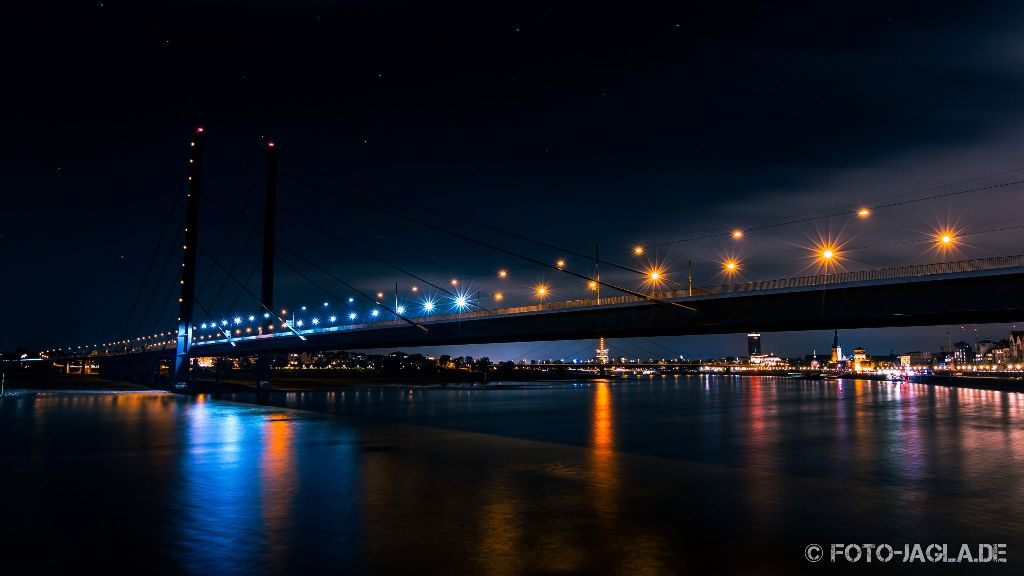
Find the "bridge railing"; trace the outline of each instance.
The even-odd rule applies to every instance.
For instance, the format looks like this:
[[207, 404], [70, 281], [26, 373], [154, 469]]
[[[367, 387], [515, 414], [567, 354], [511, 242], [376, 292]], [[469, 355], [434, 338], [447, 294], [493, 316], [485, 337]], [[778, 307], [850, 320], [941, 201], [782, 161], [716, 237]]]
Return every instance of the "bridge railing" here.
[[[1024, 267], [1024, 255], [936, 263], [869, 270], [736, 283], [696, 288], [692, 290], [678, 290], [650, 293], [650, 299], [665, 300], [677, 300], [692, 297], [754, 292], [836, 285], [859, 282], [880, 281], [958, 273], [973, 272], [1018, 267]], [[442, 316], [429, 317], [431, 321], [450, 321], [491, 316], [542, 312], [566, 309], [642, 302], [649, 299], [629, 295], [564, 301], [490, 310], [480, 310]], [[374, 323], [378, 326], [385, 323]], [[402, 321], [394, 321], [395, 325]]]
[[[568, 309], [637, 303], [649, 300], [683, 300], [694, 297], [741, 293], [747, 293], [821, 286], [831, 286], [859, 282], [879, 281], [991, 270], [1019, 267], [1024, 267], [1024, 255], [905, 266], [899, 267], [759, 281], [753, 281], [696, 288], [689, 290], [662, 291], [649, 294], [647, 298], [629, 295], [555, 302], [489, 310], [480, 310], [444, 315], [416, 318], [417, 323], [450, 322], [486, 317], [546, 312]], [[394, 319], [369, 323], [301, 330], [303, 334], [401, 326], [407, 324], [403, 320]], [[223, 342], [216, 339], [204, 343]], [[243, 336], [239, 340], [250, 339]]]

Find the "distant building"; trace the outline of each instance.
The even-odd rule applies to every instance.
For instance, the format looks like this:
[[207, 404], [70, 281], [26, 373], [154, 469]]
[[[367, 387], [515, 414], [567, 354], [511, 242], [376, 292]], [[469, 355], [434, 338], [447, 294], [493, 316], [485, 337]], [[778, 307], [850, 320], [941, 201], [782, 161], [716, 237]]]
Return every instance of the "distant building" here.
[[1009, 340], [1010, 348], [1010, 353], [1012, 361], [1017, 362], [1024, 362], [1024, 331], [1011, 331]]
[[599, 364], [609, 364], [609, 350], [605, 344], [605, 340], [602, 336], [599, 340], [599, 345], [596, 351], [596, 356]]
[[968, 342], [962, 341], [958, 341], [953, 346], [952, 352], [954, 365], [960, 366], [972, 363], [974, 360], [974, 356], [972, 347]]
[[761, 335], [758, 333], [747, 333], [748, 352], [748, 356], [752, 358], [762, 354], [761, 339]]
[[930, 366], [932, 363], [933, 357], [932, 353], [928, 352], [915, 351], [899, 355], [899, 362], [902, 367], [921, 367]]
[[857, 372], [874, 370], [876, 366], [875, 364], [868, 355], [866, 349], [858, 346], [853, 351], [853, 370]]
[[841, 362], [846, 360], [841, 347], [838, 336], [838, 331], [836, 330], [834, 334], [834, 340], [832, 348], [832, 354], [830, 360], [832, 363], [836, 363]]

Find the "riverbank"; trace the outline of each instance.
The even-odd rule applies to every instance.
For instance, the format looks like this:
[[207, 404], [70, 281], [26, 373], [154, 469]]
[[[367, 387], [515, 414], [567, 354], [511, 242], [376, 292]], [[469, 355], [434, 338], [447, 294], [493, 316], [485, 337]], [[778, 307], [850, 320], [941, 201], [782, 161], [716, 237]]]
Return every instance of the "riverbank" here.
[[151, 388], [130, 382], [101, 379], [98, 375], [71, 375], [56, 373], [20, 372], [5, 375], [4, 393], [19, 391], [37, 392], [72, 391], [111, 391], [115, 392], [128, 391], [142, 391], [151, 390]]
[[[343, 372], [274, 370], [271, 391], [282, 392], [306, 392], [370, 386], [492, 388], [502, 387], [504, 382], [525, 383], [607, 380], [627, 382], [639, 379], [705, 377], [709, 375], [685, 374], [622, 375], [567, 371], [522, 371], [489, 373], [486, 379], [479, 372], [453, 371], [437, 374], [384, 374], [373, 371], [347, 371]], [[23, 372], [6, 375], [5, 392], [107, 391], [114, 392], [165, 390], [171, 388], [167, 382], [150, 387], [126, 381], [107, 380], [95, 375], [87, 375]], [[994, 377], [931, 375], [912, 376], [911, 383], [972, 389], [1024, 392], [1024, 379]], [[194, 392], [255, 392], [255, 375], [246, 372], [228, 371], [219, 383], [212, 374], [203, 374], [196, 380]], [[824, 381], [859, 380], [888, 381], [884, 378], [871, 375], [859, 375], [855, 377], [796, 377], [780, 374], [757, 374], [746, 373], [728, 375], [735, 377], [762, 377], [782, 379]]]

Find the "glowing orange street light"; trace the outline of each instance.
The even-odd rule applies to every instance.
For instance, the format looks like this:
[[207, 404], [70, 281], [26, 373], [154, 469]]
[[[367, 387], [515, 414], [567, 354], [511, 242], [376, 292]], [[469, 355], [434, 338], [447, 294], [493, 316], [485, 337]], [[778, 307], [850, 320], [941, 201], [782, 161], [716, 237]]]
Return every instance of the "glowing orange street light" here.
[[452, 286], [457, 286], [458, 284], [458, 280], [454, 278], [450, 280], [450, 282]]
[[560, 269], [564, 269], [566, 265], [566, 264], [565, 260], [561, 259], [560, 259], [556, 262], [556, 266]]
[[822, 260], [827, 263], [831, 262], [836, 256], [836, 252], [834, 248], [827, 246], [821, 250], [820, 255]]
[[634, 247], [633, 250], [634, 255], [641, 255], [645, 252], [643, 246], [639, 246]]
[[592, 280], [588, 282], [588, 287], [592, 290], [597, 290], [598, 286], [598, 282]]
[[936, 240], [940, 247], [944, 249], [950, 248], [955, 244], [956, 240], [955, 233], [951, 230], [943, 230], [937, 235]]
[[739, 261], [732, 259], [728, 259], [723, 264], [723, 269], [727, 274], [731, 274], [736, 273], [739, 269]]
[[535, 287], [535, 294], [538, 298], [543, 299], [549, 294], [549, 290], [547, 286], [543, 284], [541, 284]]
[[416, 287], [415, 285], [411, 287], [411, 291], [414, 292], [418, 292], [419, 289], [417, 285]]
[[384, 297], [384, 296], [383, 292], [378, 292], [377, 294], [377, 298], [379, 299]]
[[494, 300], [497, 301], [502, 301], [504, 297], [503, 294], [504, 293], [498, 292], [494, 294]]
[[871, 215], [871, 210], [865, 207], [858, 210], [857, 215], [861, 218], [866, 218]]
[[507, 270], [503, 269], [502, 269], [498, 271], [498, 277], [502, 279], [503, 279], [507, 278], [508, 274]]
[[743, 238], [744, 234], [742, 230], [736, 229], [731, 234], [732, 238], [736, 239], [740, 239]]

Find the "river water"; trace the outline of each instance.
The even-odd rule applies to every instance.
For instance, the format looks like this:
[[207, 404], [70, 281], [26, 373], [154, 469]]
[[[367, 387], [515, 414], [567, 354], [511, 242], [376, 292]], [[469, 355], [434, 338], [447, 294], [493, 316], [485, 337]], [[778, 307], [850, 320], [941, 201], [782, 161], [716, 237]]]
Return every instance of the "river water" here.
[[[3, 558], [29, 559], [32, 574], [52, 563], [158, 573], [261, 574], [285, 573], [454, 574], [585, 573], [625, 574], [834, 572], [867, 565], [829, 564], [829, 543], [889, 543], [1006, 544], [1008, 563], [975, 567], [988, 572], [1021, 572], [1024, 558], [1024, 394], [866, 381], [814, 381], [750, 377], [658, 377], [603, 382], [532, 384], [487, 390], [369, 386], [329, 392], [186, 397], [159, 393], [53, 393], [4, 398], [0, 407], [0, 445]], [[963, 570], [960, 565], [899, 564], [897, 559], [883, 568], [903, 573]], [[827, 559], [814, 565], [803, 558], [806, 545], [824, 545]]]

